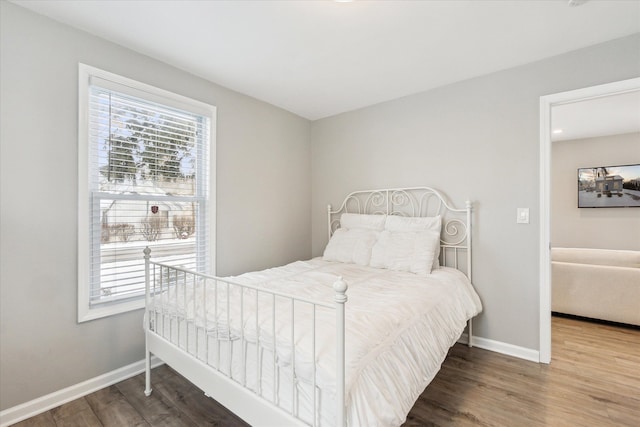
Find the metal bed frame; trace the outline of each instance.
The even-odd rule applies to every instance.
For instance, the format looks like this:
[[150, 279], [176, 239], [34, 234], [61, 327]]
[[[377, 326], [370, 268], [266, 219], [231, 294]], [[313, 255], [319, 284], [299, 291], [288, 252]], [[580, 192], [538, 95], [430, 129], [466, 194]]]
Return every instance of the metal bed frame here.
[[[311, 310], [312, 354], [315, 354], [316, 311], [321, 310], [334, 310], [336, 322], [335, 352], [336, 356], [336, 425], [345, 426], [345, 309], [347, 285], [341, 278], [333, 284], [334, 296], [333, 301], [313, 301], [284, 293], [244, 284], [151, 261], [151, 251], [148, 247], [144, 250], [146, 287], [144, 326], [146, 342], [146, 396], [151, 395], [151, 355], [154, 354], [223, 405], [252, 425], [317, 425], [319, 421], [316, 391], [316, 365], [313, 365], [311, 389], [313, 393], [312, 421], [301, 419], [296, 404], [297, 400], [294, 325], [291, 325], [291, 407], [281, 407], [276, 388], [276, 340], [275, 335], [276, 299], [288, 301], [291, 307], [291, 317], [296, 307], [303, 305]], [[442, 215], [440, 264], [461, 270], [471, 280], [472, 265], [471, 248], [471, 202], [467, 201], [464, 209], [454, 209], [438, 191], [428, 187], [413, 187], [350, 192], [336, 211], [329, 205], [327, 211], [328, 237], [339, 227], [339, 216], [344, 213], [399, 215], [412, 217]], [[215, 310], [218, 310], [218, 293], [228, 296], [220, 303], [226, 313], [226, 325], [228, 337], [239, 334], [243, 365], [240, 377], [234, 376], [231, 364], [233, 349], [232, 342], [225, 348], [217, 328], [212, 334], [206, 308], [198, 309], [195, 296], [192, 308], [186, 306], [187, 292], [202, 292], [197, 297], [207, 299], [207, 288], [215, 290]], [[272, 397], [261, 388], [261, 369], [262, 353], [257, 311], [259, 298], [272, 299], [271, 311], [272, 321], [274, 385]], [[231, 300], [230, 293], [235, 289], [240, 290], [240, 295], [255, 295], [255, 301], [248, 302], [242, 296], [236, 311], [240, 311], [240, 331], [231, 332], [229, 315]], [[243, 317], [246, 304], [255, 304], [255, 338], [248, 337], [252, 332], [245, 328]], [[246, 365], [247, 357], [255, 357], [255, 386], [248, 386], [247, 381], [252, 379]], [[178, 309], [172, 311], [164, 307], [164, 298], [172, 301]], [[472, 319], [468, 320], [468, 345], [472, 346]], [[255, 339], [255, 350], [250, 344]], [[178, 308], [182, 297], [183, 307]], [[193, 309], [191, 319], [188, 311]], [[203, 285], [197, 290], [199, 282]], [[217, 311], [214, 318], [219, 319]]]

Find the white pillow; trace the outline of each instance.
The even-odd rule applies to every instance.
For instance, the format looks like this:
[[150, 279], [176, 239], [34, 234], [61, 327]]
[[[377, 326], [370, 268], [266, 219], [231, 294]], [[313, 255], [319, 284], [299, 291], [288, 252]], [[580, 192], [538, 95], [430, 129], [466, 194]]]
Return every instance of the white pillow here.
[[381, 232], [377, 242], [373, 247], [371, 255], [370, 266], [380, 268], [385, 268], [398, 271], [406, 271], [421, 275], [427, 275], [431, 273], [434, 260], [437, 256], [437, 247], [439, 247], [439, 234], [433, 231], [417, 231], [397, 232], [386, 230]]
[[[385, 226], [385, 230], [396, 232], [407, 232], [411, 231], [415, 232], [422, 231], [431, 231], [436, 232], [439, 237], [441, 233], [442, 221], [441, 216], [439, 215], [432, 217], [406, 217], [395, 215], [390, 215], [386, 217]], [[439, 268], [440, 244], [440, 239], [438, 236], [437, 246], [433, 263], [432, 268], [435, 269]]]
[[340, 218], [340, 224], [341, 228], [352, 229], [363, 229], [381, 231], [385, 228], [386, 215], [363, 214], [343, 213]]
[[384, 229], [391, 231], [434, 231], [440, 234], [442, 221], [440, 215], [432, 217], [406, 217], [395, 215], [390, 215], [386, 217], [385, 225]]
[[334, 261], [364, 265], [369, 265], [372, 249], [377, 239], [379, 232], [365, 229], [355, 229], [339, 228], [333, 234], [325, 249], [323, 256], [323, 260], [328, 261]]

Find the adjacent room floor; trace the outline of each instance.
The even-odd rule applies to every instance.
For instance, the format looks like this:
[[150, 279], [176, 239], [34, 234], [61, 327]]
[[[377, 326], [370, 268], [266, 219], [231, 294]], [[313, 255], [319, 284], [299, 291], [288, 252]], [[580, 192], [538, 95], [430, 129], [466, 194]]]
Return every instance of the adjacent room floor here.
[[[640, 329], [554, 316], [552, 320], [552, 364], [541, 365], [477, 348], [470, 348], [458, 344], [453, 347], [440, 372], [418, 400], [409, 415], [404, 426], [638, 426], [640, 418]], [[143, 395], [144, 379], [142, 374], [19, 423], [15, 426], [202, 426], [207, 425], [236, 426], [247, 425], [166, 366], [161, 366], [153, 370], [153, 394], [148, 398]]]

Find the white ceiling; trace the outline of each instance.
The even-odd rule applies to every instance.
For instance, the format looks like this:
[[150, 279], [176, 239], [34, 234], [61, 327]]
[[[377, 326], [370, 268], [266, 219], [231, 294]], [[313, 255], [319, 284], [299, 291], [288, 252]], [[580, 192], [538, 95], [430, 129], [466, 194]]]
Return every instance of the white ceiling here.
[[275, 105], [312, 120], [329, 116], [530, 62], [602, 42], [640, 32], [640, 1], [592, 0], [578, 6], [569, 6], [568, 0], [530, 1], [356, 1], [348, 3], [329, 1], [144, 1], [13, 0], [16, 4], [155, 58], [229, 88]]
[[552, 134], [552, 141], [570, 140], [636, 132], [640, 132], [640, 91], [635, 91], [598, 98], [552, 107], [552, 130], [560, 130], [563, 132]]

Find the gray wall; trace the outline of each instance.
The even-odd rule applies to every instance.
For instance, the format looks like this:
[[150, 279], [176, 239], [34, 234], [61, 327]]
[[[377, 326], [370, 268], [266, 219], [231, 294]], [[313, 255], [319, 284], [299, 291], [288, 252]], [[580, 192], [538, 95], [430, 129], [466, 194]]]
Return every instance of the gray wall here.
[[[474, 282], [484, 304], [484, 311], [475, 323], [474, 333], [478, 336], [531, 349], [539, 349], [539, 102], [541, 96], [640, 76], [640, 33], [632, 36], [519, 67], [476, 78], [315, 122], [312, 126], [312, 187], [313, 255], [321, 254], [327, 239], [324, 213], [326, 203], [339, 204], [346, 193], [359, 189], [427, 185], [440, 189], [460, 208], [468, 197], [474, 202]], [[516, 224], [516, 207], [530, 207], [531, 224]]]
[[640, 133], [627, 134], [552, 142], [551, 189], [551, 241], [553, 247], [567, 247], [640, 250], [640, 208], [630, 208], [578, 209], [577, 204], [577, 169], [586, 167], [629, 164], [640, 162]]
[[310, 125], [308, 121], [285, 111], [231, 91], [121, 47], [42, 17], [5, 1], [0, 1], [1, 77], [0, 184], [1, 210], [0, 235], [0, 411], [143, 359], [142, 311], [138, 311], [80, 324], [76, 324], [77, 278], [77, 113], [78, 61], [217, 106], [217, 265], [219, 274], [232, 274], [309, 257], [311, 244], [310, 203]]

